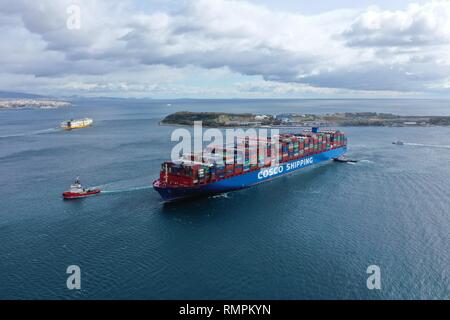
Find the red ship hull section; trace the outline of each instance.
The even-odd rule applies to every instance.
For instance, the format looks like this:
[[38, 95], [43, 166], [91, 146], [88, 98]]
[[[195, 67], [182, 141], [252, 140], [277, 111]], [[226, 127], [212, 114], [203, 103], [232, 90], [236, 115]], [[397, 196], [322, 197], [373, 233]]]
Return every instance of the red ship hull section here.
[[64, 199], [70, 199], [81, 198], [90, 196], [95, 195], [100, 193], [101, 191], [100, 189], [96, 189], [94, 190], [93, 190], [81, 193], [65, 192], [63, 194]]

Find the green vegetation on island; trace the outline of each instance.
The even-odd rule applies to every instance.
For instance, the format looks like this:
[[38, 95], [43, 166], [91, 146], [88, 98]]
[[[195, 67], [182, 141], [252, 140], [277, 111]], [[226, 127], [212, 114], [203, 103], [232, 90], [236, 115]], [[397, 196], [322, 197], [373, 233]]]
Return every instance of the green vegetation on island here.
[[387, 113], [365, 112], [322, 114], [308, 114], [288, 113], [272, 115], [268, 114], [234, 113], [212, 112], [195, 112], [181, 111], [166, 116], [161, 122], [161, 124], [181, 125], [193, 125], [195, 121], [202, 121], [202, 125], [208, 127], [247, 127], [270, 126], [385, 126], [390, 127], [413, 126], [450, 126], [450, 116], [403, 116]]

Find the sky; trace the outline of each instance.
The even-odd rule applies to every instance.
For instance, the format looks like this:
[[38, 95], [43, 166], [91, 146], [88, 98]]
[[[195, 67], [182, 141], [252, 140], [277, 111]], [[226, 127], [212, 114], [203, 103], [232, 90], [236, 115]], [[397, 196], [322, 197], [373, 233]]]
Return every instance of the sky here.
[[0, 8], [0, 90], [25, 92], [57, 96], [95, 96], [168, 98], [450, 98], [450, 0], [411, 1], [399, 0], [395, 1], [345, 0], [338, 1], [264, 0], [120, 0], [1, 0]]

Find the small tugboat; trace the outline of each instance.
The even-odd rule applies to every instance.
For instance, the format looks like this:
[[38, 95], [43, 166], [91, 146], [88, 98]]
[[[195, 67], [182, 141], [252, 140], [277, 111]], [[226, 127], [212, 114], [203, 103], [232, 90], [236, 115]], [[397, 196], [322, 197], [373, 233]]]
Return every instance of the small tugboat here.
[[73, 199], [86, 197], [98, 194], [102, 191], [101, 190], [97, 188], [90, 189], [90, 188], [83, 188], [80, 182], [78, 177], [72, 185], [71, 185], [69, 190], [63, 193], [63, 198], [66, 199]]
[[348, 163], [356, 163], [359, 161], [355, 160], [349, 159], [343, 156], [340, 157], [332, 159], [337, 162]]

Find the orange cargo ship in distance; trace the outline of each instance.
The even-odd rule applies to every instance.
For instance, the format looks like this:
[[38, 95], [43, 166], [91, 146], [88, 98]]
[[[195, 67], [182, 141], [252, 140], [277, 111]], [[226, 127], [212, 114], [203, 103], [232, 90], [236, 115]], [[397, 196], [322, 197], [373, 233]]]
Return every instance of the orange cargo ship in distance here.
[[62, 122], [60, 125], [60, 127], [66, 130], [70, 130], [84, 128], [91, 126], [93, 123], [93, 119], [89, 118], [83, 118], [85, 119], [80, 119], [76, 120], [72, 119], [67, 121]]

